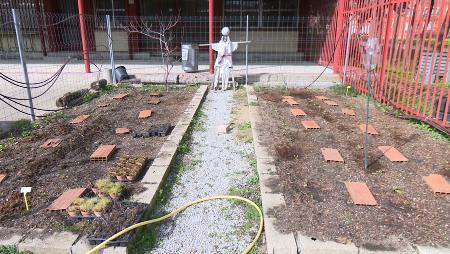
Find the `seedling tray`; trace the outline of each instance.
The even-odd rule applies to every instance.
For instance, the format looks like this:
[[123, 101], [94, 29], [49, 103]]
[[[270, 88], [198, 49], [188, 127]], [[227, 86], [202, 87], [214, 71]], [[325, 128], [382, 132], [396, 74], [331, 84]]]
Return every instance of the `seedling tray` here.
[[[94, 223], [98, 223], [97, 227], [95, 232], [87, 236], [87, 239], [91, 245], [97, 245], [101, 243], [107, 239], [113, 234], [118, 232], [122, 229], [130, 226], [139, 222], [143, 219], [144, 214], [147, 209], [148, 205], [140, 203], [132, 202], [122, 202], [116, 204], [113, 211], [109, 214], [105, 214], [106, 216], [102, 217], [102, 220], [94, 220]], [[138, 209], [139, 211], [135, 218], [127, 221], [119, 225], [115, 226], [113, 221], [108, 221], [112, 216], [114, 220], [115, 219], [127, 219], [121, 216], [124, 209]], [[133, 238], [136, 231], [132, 231], [119, 237], [119, 238], [108, 243], [107, 246], [121, 246], [126, 247]], [[114, 231], [115, 232], [101, 233], [96, 231], [102, 231], [102, 227], [104, 229], [106, 228]], [[115, 215], [112, 213], [116, 213]]]

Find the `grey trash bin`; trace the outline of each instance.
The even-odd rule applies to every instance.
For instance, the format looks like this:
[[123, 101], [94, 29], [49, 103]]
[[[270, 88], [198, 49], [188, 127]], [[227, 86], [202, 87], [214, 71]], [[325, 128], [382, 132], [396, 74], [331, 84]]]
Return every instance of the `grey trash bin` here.
[[183, 44], [181, 45], [182, 55], [182, 67], [185, 72], [194, 72], [198, 71], [198, 53], [199, 49], [198, 45], [190, 44]]

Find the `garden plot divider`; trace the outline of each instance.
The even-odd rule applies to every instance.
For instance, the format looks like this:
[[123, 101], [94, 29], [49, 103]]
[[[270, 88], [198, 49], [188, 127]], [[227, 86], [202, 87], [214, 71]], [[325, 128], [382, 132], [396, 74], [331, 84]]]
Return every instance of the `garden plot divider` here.
[[[450, 105], [450, 85], [448, 51], [450, 46], [449, 29], [450, 13], [448, 0], [381, 0], [377, 1], [363, 0], [339, 0], [336, 8], [332, 27], [327, 38], [327, 45], [322, 53], [322, 63], [333, 58], [334, 70], [346, 78], [346, 82], [359, 92], [367, 93], [367, 81], [368, 75], [362, 63], [361, 45], [369, 37], [376, 37], [380, 43], [380, 55], [377, 69], [372, 74], [372, 85], [373, 97], [378, 101], [419, 119], [431, 121], [444, 127], [450, 127], [449, 109]], [[335, 48], [334, 54], [329, 53]]]

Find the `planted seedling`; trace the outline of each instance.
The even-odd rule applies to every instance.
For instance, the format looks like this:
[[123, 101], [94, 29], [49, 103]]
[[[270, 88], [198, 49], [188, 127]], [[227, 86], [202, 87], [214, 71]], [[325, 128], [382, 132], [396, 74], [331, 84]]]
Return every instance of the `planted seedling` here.
[[124, 184], [119, 182], [115, 182], [117, 183], [113, 183], [111, 187], [109, 189], [109, 194], [113, 200], [115, 200], [119, 199], [120, 195], [121, 195], [123, 190]]
[[79, 215], [79, 207], [72, 205], [68, 207], [67, 210], [69, 216], [71, 217], [75, 217]]
[[108, 193], [108, 189], [112, 183], [111, 180], [107, 179], [100, 179], [95, 182], [95, 188], [97, 189], [97, 193], [96, 194], [101, 197], [102, 197]]
[[93, 210], [93, 211], [96, 217], [101, 217], [103, 213], [106, 209], [111, 203], [110, 199], [106, 198], [102, 198], [94, 205]]
[[80, 210], [83, 217], [87, 217], [91, 216], [91, 212], [93, 207], [93, 204], [86, 201], [84, 203], [80, 205]]

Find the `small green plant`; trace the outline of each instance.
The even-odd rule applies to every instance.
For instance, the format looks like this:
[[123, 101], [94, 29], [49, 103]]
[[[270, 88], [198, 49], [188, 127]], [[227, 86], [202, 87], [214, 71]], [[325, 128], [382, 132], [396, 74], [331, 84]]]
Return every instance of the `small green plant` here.
[[256, 175], [251, 176], [248, 181], [248, 184], [253, 185], [257, 185], [259, 182], [259, 176], [255, 174]]
[[247, 122], [243, 123], [238, 126], [238, 129], [241, 130], [249, 129], [251, 128], [251, 124], [248, 120]]
[[400, 195], [406, 194], [404, 193], [406, 192], [399, 187], [393, 187], [392, 190], [392, 192]]
[[356, 97], [360, 95], [354, 88], [349, 85], [336, 85], [332, 87], [331, 86], [332, 91], [337, 95], [344, 96]]
[[86, 201], [80, 205], [79, 208], [82, 212], [91, 212], [94, 205], [93, 204]]
[[417, 128], [425, 132], [428, 132], [431, 136], [433, 139], [438, 140], [450, 141], [450, 135], [441, 132], [433, 128], [427, 124], [423, 122], [412, 120], [411, 121], [416, 127]]
[[33, 254], [32, 252], [28, 251], [19, 251], [15, 246], [9, 245], [0, 245], [0, 254]]
[[70, 205], [72, 206], [69, 206], [67, 210], [69, 211], [67, 212], [77, 212], [79, 209], [79, 207], [74, 205]]
[[102, 198], [97, 201], [97, 202], [93, 207], [93, 211], [96, 212], [101, 212], [105, 210], [111, 203], [111, 200], [107, 198]]
[[72, 205], [77, 206], [79, 206], [85, 202], [86, 201], [82, 198], [76, 198], [72, 203]]
[[120, 182], [113, 182], [108, 188], [108, 194], [112, 195], [113, 196], [118, 196], [123, 192], [124, 184]]
[[106, 85], [100, 92], [102, 96], [103, 95], [104, 95], [112, 93], [116, 88], [117, 87], [111, 84]]
[[6, 149], [6, 145], [4, 144], [0, 144], [0, 153], [5, 151]]
[[106, 179], [100, 179], [95, 182], [95, 186], [99, 191], [103, 191], [104, 192], [108, 186], [112, 183], [111, 180], [104, 178]]
[[23, 138], [29, 138], [32, 136], [32, 132], [34, 129], [38, 129], [40, 127], [38, 123], [34, 122], [29, 121], [31, 120], [22, 119], [15, 122], [12, 128], [12, 134], [18, 135], [22, 137]]
[[127, 83], [119, 83], [115, 86], [119, 89], [128, 89], [132, 87]]
[[99, 96], [97, 95], [99, 94], [93, 93], [87, 92], [89, 93], [86, 93], [83, 97], [83, 101], [84, 103], [88, 103], [92, 101]]

